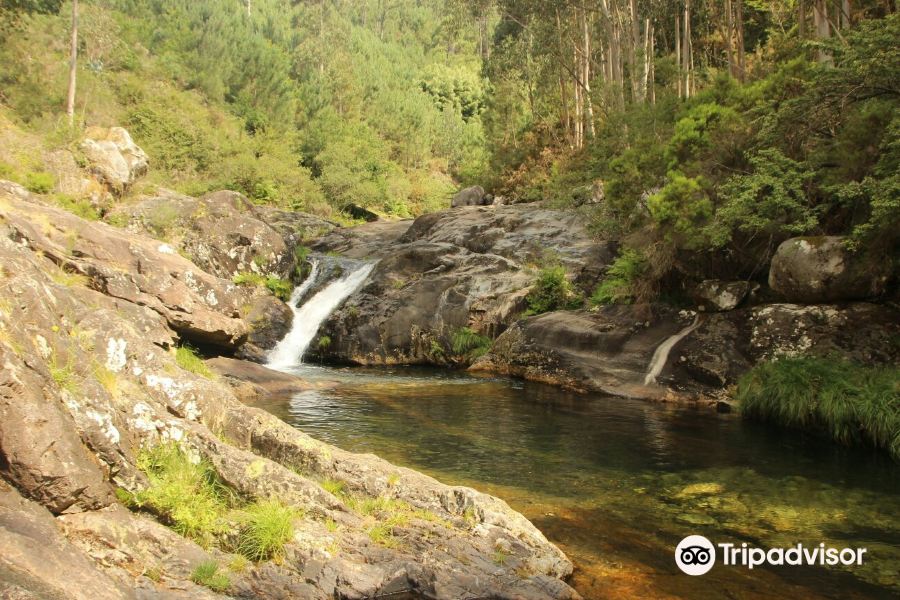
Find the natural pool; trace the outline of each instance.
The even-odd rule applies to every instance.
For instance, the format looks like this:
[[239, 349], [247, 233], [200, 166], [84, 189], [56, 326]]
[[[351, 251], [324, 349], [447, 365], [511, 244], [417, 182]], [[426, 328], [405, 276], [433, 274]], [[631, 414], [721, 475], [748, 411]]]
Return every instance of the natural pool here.
[[[717, 415], [707, 411], [599, 396], [570, 394], [555, 388], [499, 378], [479, 378], [460, 373], [415, 369], [338, 369], [303, 365], [294, 371], [304, 379], [336, 381], [338, 386], [273, 400], [263, 407], [311, 435], [351, 451], [375, 453], [395, 463], [425, 472], [447, 483], [468, 485], [498, 496], [528, 517], [577, 564], [572, 584], [587, 598], [862, 598], [895, 597], [900, 593], [900, 467], [879, 453], [841, 448], [791, 431], [780, 431], [730, 415]], [[765, 548], [802, 544], [868, 548], [862, 567], [730, 567], [719, 564], [701, 578], [685, 576], [676, 568], [672, 554], [679, 540], [690, 534], [702, 534], [714, 542], [743, 542]]]

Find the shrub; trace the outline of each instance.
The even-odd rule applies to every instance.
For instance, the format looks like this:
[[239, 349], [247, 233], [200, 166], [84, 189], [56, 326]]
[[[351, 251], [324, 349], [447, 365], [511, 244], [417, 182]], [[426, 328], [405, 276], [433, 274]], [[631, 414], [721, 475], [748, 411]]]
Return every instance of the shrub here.
[[289, 300], [290, 298], [293, 287], [291, 282], [274, 276], [266, 277], [265, 283], [265, 287], [275, 296], [285, 302]]
[[231, 581], [227, 574], [221, 571], [218, 564], [214, 561], [208, 561], [199, 564], [193, 571], [190, 577], [191, 581], [199, 585], [206, 587], [215, 592], [219, 593], [223, 593], [229, 589], [231, 585]]
[[63, 194], [56, 194], [51, 197], [58, 206], [71, 213], [86, 220], [95, 221], [99, 219], [100, 215], [96, 208], [86, 199], [79, 199]]
[[736, 396], [743, 414], [747, 417], [774, 422], [786, 426], [822, 433], [842, 444], [866, 443], [888, 451], [895, 459], [900, 460], [900, 369], [894, 366], [876, 367], [862, 366], [837, 358], [808, 358], [784, 358], [758, 365], [739, 381]]
[[26, 175], [25, 187], [31, 192], [39, 194], [46, 194], [52, 191], [55, 186], [55, 178], [52, 173], [42, 172], [31, 172]]
[[540, 314], [556, 310], [579, 308], [582, 302], [582, 296], [574, 290], [567, 278], [565, 268], [559, 265], [542, 268], [534, 285], [526, 298], [529, 309], [528, 314]]
[[284, 546], [294, 537], [294, 529], [293, 522], [299, 515], [297, 511], [276, 500], [266, 500], [257, 502], [247, 507], [242, 518], [243, 524], [238, 550], [240, 554], [253, 561], [260, 561], [283, 556]]
[[467, 327], [463, 327], [453, 332], [451, 342], [451, 347], [454, 353], [461, 356], [465, 356], [471, 360], [478, 358], [488, 352], [492, 345], [492, 340], [488, 337], [480, 335], [473, 330]]
[[639, 278], [643, 275], [646, 269], [646, 262], [644, 256], [636, 250], [626, 249], [616, 259], [607, 271], [604, 279], [596, 288], [591, 297], [591, 303], [595, 305], [618, 304], [628, 304], [634, 301], [635, 296], [634, 285]]
[[178, 366], [190, 372], [209, 379], [213, 378], [213, 374], [206, 365], [195, 349], [188, 345], [182, 345], [176, 349], [176, 362]]

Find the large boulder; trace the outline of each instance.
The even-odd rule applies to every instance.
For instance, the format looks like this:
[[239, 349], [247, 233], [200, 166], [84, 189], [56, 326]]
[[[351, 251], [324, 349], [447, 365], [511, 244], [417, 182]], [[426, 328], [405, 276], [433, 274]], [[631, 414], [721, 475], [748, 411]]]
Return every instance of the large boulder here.
[[541, 267], [548, 259], [560, 262], [583, 289], [592, 289], [613, 257], [611, 245], [596, 242], [576, 214], [518, 206], [449, 210], [425, 215], [412, 222], [389, 227], [378, 222], [327, 236], [313, 247], [321, 252], [336, 250], [348, 256], [380, 260], [364, 286], [347, 300], [324, 324], [321, 332], [331, 340], [324, 354], [333, 359], [364, 364], [417, 364], [467, 362], [470, 358], [453, 352], [453, 337], [466, 327], [486, 337], [497, 337], [527, 309], [525, 299]]
[[120, 127], [104, 128], [91, 127], [86, 132], [86, 138], [81, 145], [81, 151], [89, 162], [93, 174], [114, 193], [121, 194], [139, 178], [147, 173], [149, 166], [149, 160], [145, 152], [135, 144], [127, 130]]
[[212, 346], [233, 351], [246, 341], [250, 328], [242, 318], [242, 310], [248, 305], [250, 295], [231, 282], [211, 275], [180, 255], [171, 245], [121, 230], [102, 223], [86, 221], [60, 209], [46, 205], [16, 184], [0, 181], [0, 213], [6, 224], [6, 237], [41, 253], [52, 261], [61, 278], [83, 283], [91, 288], [134, 305], [148, 307], [165, 318], [169, 326], [183, 338], [197, 345]]
[[[283, 560], [252, 563], [233, 575], [230, 593], [238, 597], [365, 598], [411, 589], [433, 597], [512, 597], [534, 600], [579, 598], [561, 579], [571, 574], [573, 564], [528, 521], [502, 501], [469, 488], [448, 485], [372, 456], [349, 453], [311, 438], [268, 413], [240, 402], [231, 384], [195, 366], [183, 368], [170, 347], [185, 319], [174, 314], [209, 312], [205, 318], [228, 318], [212, 309], [232, 301], [216, 295], [217, 305], [206, 299], [218, 280], [155, 241], [80, 219], [38, 203], [23, 190], [0, 185], [0, 360], [4, 365], [0, 395], [0, 596], [56, 598], [214, 598], [215, 594], [188, 581], [195, 566], [208, 557], [225, 566], [237, 558], [229, 552], [239, 531], [239, 515], [229, 516], [232, 529], [205, 551], [154, 522], [152, 509], [136, 516], [115, 504], [112, 486], [133, 495], [149, 485], [138, 450], [160, 444], [178, 444], [192, 460], [205, 460], [238, 502], [275, 498], [297, 509], [293, 538], [286, 544]], [[319, 482], [339, 480], [355, 498], [391, 500], [409, 516], [394, 527], [404, 543], [388, 547], [369, 538], [373, 521], [388, 516], [363, 514], [341, 495], [330, 494]], [[232, 363], [227, 373], [260, 388], [271, 377], [258, 368], [235, 368]], [[492, 559], [497, 548], [505, 548], [506, 561], [499, 565]], [[176, 288], [178, 295], [166, 293], [165, 285]], [[56, 523], [48, 510], [61, 514]]]
[[219, 277], [230, 279], [243, 272], [286, 279], [291, 277], [295, 264], [292, 249], [288, 247], [282, 234], [261, 219], [255, 206], [242, 194], [229, 191], [221, 191], [194, 198], [162, 190], [157, 196], [146, 198], [133, 205], [119, 209], [129, 218], [129, 230], [144, 232], [165, 240], [178, 249], [204, 270]]
[[837, 236], [792, 238], [782, 243], [778, 248], [772, 260], [769, 275], [769, 286], [789, 301], [812, 304], [873, 298], [883, 294], [891, 274], [891, 261], [863, 250], [856, 252], [849, 251], [845, 244], [845, 238]]
[[485, 202], [486, 194], [485, 190], [480, 186], [471, 186], [460, 191], [454, 195], [451, 201], [451, 207], [455, 208], [469, 206], [478, 206], [492, 203], [494, 198], [490, 198], [490, 202]]

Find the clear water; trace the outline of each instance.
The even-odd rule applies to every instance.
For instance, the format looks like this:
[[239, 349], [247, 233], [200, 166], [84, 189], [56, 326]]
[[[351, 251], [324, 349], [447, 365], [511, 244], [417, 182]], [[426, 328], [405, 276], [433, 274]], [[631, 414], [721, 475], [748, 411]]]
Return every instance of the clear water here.
[[[430, 474], [448, 483], [468, 485], [496, 495], [527, 516], [577, 563], [572, 584], [587, 598], [774, 598], [875, 598], [900, 596], [900, 467], [879, 453], [841, 448], [791, 431], [779, 431], [729, 415], [616, 398], [570, 394], [554, 388], [503, 379], [479, 378], [457, 373], [405, 369], [387, 370], [333, 369], [304, 365], [296, 373], [308, 379], [337, 381], [336, 387], [273, 400], [265, 408], [313, 436], [352, 451], [377, 453], [389, 460]], [[679, 573], [672, 557], [675, 544], [688, 534], [703, 534], [715, 542], [745, 542], [765, 548], [798, 544], [867, 547], [866, 562], [862, 567], [779, 567], [748, 569], [718, 565], [704, 577], [694, 578]]]

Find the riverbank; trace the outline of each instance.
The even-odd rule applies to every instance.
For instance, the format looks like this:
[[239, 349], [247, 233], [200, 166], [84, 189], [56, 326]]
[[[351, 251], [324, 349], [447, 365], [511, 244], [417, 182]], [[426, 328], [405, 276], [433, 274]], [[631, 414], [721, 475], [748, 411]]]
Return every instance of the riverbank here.
[[[3, 592], [81, 598], [187, 597], [208, 599], [223, 594], [256, 597], [350, 598], [402, 592], [412, 597], [510, 596], [540, 599], [580, 597], [562, 581], [571, 573], [572, 563], [531, 524], [503, 501], [470, 488], [449, 486], [371, 455], [353, 454], [312, 438], [268, 414], [243, 404], [229, 385], [198, 360], [192, 345], [225, 354], [278, 337], [265, 331], [290, 325], [253, 320], [254, 306], [268, 306], [276, 315], [281, 302], [264, 290], [242, 287], [219, 275], [248, 268], [219, 242], [233, 238], [208, 236], [192, 248], [207, 255], [208, 272], [181, 254], [172, 243], [78, 218], [10, 183], [0, 183], [0, 356], [4, 365], [0, 387], [0, 578]], [[233, 216], [235, 197], [204, 200]], [[266, 253], [269, 264], [277, 265], [294, 255]]]

